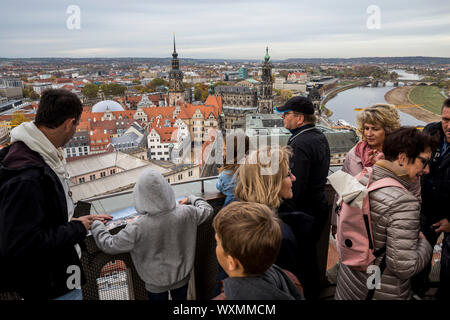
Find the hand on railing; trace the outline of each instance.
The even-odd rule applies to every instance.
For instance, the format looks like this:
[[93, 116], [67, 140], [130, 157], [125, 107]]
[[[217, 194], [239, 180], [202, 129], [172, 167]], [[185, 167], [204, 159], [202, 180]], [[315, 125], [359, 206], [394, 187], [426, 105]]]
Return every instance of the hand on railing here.
[[184, 198], [182, 199], [181, 199], [177, 202], [180, 204], [190, 204], [190, 202], [188, 198]]
[[99, 214], [97, 215], [88, 215], [82, 216], [78, 218], [72, 218], [72, 221], [78, 221], [82, 222], [87, 231], [89, 231], [93, 222], [96, 220], [98, 220], [104, 223], [113, 218], [113, 217], [107, 214]]

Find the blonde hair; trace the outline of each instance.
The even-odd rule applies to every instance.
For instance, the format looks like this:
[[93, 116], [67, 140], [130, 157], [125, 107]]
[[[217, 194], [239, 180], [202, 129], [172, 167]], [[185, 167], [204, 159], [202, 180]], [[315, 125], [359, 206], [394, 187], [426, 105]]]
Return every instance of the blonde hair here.
[[[276, 147], [272, 148], [268, 147], [264, 147], [250, 153], [247, 158], [245, 164], [240, 166], [236, 172], [236, 180], [235, 195], [240, 201], [255, 202], [267, 205], [272, 209], [276, 209], [280, 206], [282, 199], [279, 194], [282, 186], [282, 182], [289, 172], [289, 159], [292, 153], [288, 147]], [[268, 156], [279, 160], [278, 164], [274, 166], [274, 163], [262, 164], [260, 160], [260, 154]], [[268, 174], [261, 174], [263, 173], [270, 173]]]
[[401, 126], [400, 122], [400, 118], [397, 109], [391, 104], [376, 104], [359, 112], [356, 119], [357, 127], [357, 132], [362, 138], [365, 142], [366, 139], [364, 135], [364, 125], [367, 123], [373, 125], [381, 125], [387, 135], [395, 130]]

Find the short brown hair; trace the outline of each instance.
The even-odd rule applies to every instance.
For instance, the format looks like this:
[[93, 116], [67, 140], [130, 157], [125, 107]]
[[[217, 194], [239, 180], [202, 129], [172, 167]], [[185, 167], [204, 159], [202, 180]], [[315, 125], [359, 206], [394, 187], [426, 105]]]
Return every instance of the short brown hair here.
[[385, 159], [389, 161], [396, 161], [400, 153], [405, 153], [408, 158], [408, 163], [413, 163], [420, 153], [425, 152], [428, 148], [432, 151], [436, 148], [437, 142], [435, 139], [426, 133], [420, 131], [414, 127], [401, 127], [387, 136], [382, 148]]
[[63, 89], [49, 89], [44, 91], [40, 99], [40, 100], [35, 119], [36, 126], [43, 126], [54, 129], [58, 127], [70, 118], [79, 119], [83, 110], [82, 104], [78, 96], [70, 91]]
[[247, 202], [233, 202], [221, 210], [213, 220], [213, 226], [217, 236], [220, 240], [225, 253], [239, 260], [243, 267], [246, 275], [256, 275], [261, 274], [267, 270], [275, 261], [279, 251], [281, 243], [281, 229], [279, 220], [274, 212], [265, 205], [257, 203]]

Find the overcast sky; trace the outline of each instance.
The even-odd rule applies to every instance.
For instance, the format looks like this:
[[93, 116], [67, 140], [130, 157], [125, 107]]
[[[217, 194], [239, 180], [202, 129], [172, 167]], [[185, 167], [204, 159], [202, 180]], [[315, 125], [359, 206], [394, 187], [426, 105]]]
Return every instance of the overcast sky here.
[[[450, 0], [407, 1], [363, 0], [354, 1], [340, 0], [314, 0], [309, 1], [293, 0], [219, 0], [88, 0], [28, 0], [0, 0], [0, 57], [169, 57], [173, 49], [172, 42], [173, 33], [176, 33], [177, 50], [180, 58], [217, 58], [260, 59], [264, 56], [266, 44], [272, 59], [386, 56], [421, 56], [450, 57]], [[80, 8], [80, 29], [76, 28], [77, 18], [65, 12], [71, 4]], [[376, 11], [366, 12], [371, 4], [379, 7], [379, 20]], [[68, 19], [72, 28], [67, 27]], [[380, 29], [375, 28], [378, 21]], [[368, 19], [371, 29], [367, 26]]]

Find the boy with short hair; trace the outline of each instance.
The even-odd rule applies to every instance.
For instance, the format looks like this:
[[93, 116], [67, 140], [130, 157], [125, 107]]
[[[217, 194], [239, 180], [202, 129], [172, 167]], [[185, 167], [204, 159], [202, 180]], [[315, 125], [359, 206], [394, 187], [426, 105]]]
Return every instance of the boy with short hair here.
[[[224, 279], [224, 294], [226, 299], [233, 300], [304, 300], [302, 295], [286, 273], [280, 268], [274, 264], [281, 245], [281, 230], [278, 218], [268, 207], [262, 204], [246, 202], [233, 202], [220, 211], [214, 219], [213, 224], [216, 234], [217, 247], [216, 252], [218, 262], [230, 278]], [[222, 293], [216, 299], [224, 298]]]

